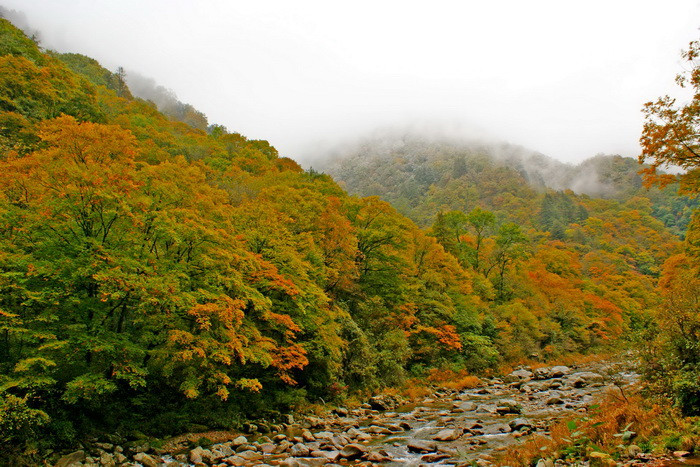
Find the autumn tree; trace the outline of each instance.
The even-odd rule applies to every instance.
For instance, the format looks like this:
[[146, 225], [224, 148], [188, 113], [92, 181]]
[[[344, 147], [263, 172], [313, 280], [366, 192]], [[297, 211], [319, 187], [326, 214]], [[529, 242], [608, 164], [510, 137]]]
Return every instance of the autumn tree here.
[[651, 165], [642, 171], [646, 177], [647, 184], [656, 183], [667, 183], [673, 180], [675, 176], [659, 173], [659, 169], [667, 165], [680, 167], [686, 172], [679, 176], [683, 190], [690, 193], [698, 193], [700, 188], [700, 41], [693, 41], [682, 55], [689, 69], [677, 75], [676, 82], [681, 89], [691, 94], [688, 102], [678, 105], [676, 99], [667, 95], [644, 105], [645, 122], [640, 142], [643, 149], [638, 161]]

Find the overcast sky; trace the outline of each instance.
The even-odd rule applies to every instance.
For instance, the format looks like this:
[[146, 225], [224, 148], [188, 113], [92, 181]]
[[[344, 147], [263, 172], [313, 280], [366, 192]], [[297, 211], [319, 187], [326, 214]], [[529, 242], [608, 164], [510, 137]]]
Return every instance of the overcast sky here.
[[247, 136], [269, 140], [285, 155], [301, 160], [322, 145], [367, 134], [377, 128], [415, 124], [456, 128], [469, 136], [480, 135], [526, 146], [561, 160], [575, 162], [600, 152], [637, 156], [643, 103], [673, 90], [673, 78], [681, 68], [679, 53], [691, 40], [700, 38], [700, 0], [612, 0], [414, 1], [250, 0], [246, 1], [160, 0], [0, 0], [1, 5], [24, 12], [30, 24], [41, 32], [42, 45], [63, 52], [78, 52], [94, 57], [111, 70], [121, 66], [152, 78], [207, 115], [211, 123], [218, 123]]

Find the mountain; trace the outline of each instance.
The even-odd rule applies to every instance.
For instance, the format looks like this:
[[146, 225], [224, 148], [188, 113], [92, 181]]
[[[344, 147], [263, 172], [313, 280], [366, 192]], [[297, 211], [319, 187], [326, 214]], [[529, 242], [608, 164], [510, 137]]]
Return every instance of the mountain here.
[[477, 206], [497, 212], [503, 218], [532, 226], [545, 192], [570, 191], [581, 197], [593, 197], [623, 202], [637, 196], [652, 200], [652, 213], [678, 235], [684, 235], [692, 212], [699, 204], [697, 199], [676, 196], [677, 187], [647, 189], [642, 186], [641, 167], [635, 159], [612, 155], [599, 155], [588, 159], [577, 165], [566, 164], [522, 147], [506, 144], [466, 142], [450, 138], [439, 138], [410, 134], [400, 136], [386, 134], [373, 137], [355, 144], [342, 146], [318, 157], [314, 164], [315, 168], [331, 175], [351, 193], [362, 196], [379, 196], [393, 205], [403, 214], [423, 226], [430, 226], [438, 212], [456, 209], [468, 211]]

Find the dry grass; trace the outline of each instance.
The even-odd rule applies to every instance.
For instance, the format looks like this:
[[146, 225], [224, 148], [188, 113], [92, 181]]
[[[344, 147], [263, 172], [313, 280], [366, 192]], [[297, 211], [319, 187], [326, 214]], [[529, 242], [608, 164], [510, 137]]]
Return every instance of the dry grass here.
[[587, 416], [560, 420], [551, 427], [549, 437], [535, 435], [518, 445], [514, 446], [503, 452], [499, 460], [500, 465], [523, 466], [529, 465], [538, 458], [557, 458], [564, 454], [569, 453], [576, 457], [584, 457], [591, 451], [601, 451], [613, 455], [622, 451], [618, 446], [622, 443], [620, 434], [627, 430], [635, 432], [634, 442], [638, 443], [649, 440], [653, 437], [660, 434], [666, 422], [663, 418], [664, 412], [660, 406], [647, 404], [639, 395], [628, 395], [626, 399], [621, 397], [619, 391], [611, 391], [604, 398], [598, 407], [593, 406]]
[[456, 372], [449, 369], [432, 369], [427, 378], [429, 383], [441, 387], [450, 389], [459, 390], [476, 387], [482, 384], [481, 380], [477, 377], [464, 370]]

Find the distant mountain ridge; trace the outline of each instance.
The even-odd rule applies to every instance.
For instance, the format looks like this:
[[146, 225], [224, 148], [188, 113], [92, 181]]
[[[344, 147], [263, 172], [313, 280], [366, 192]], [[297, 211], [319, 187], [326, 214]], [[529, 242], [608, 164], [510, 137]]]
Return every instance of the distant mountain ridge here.
[[416, 134], [406, 134], [401, 136], [394, 135], [376, 136], [361, 141], [356, 144], [335, 148], [315, 161], [314, 166], [332, 175], [346, 173], [351, 165], [363, 167], [371, 161], [394, 157], [401, 157], [414, 163], [423, 161], [450, 158], [456, 160], [463, 158], [468, 161], [486, 157], [497, 165], [511, 168], [521, 174], [526, 181], [535, 188], [549, 188], [555, 190], [569, 190], [594, 197], [613, 198], [622, 196], [641, 187], [640, 166], [635, 159], [618, 155], [599, 154], [578, 164], [564, 163], [539, 152], [518, 145], [507, 143], [460, 140], [452, 137], [435, 137]]
[[372, 137], [327, 151], [325, 156], [317, 157], [313, 167], [327, 173], [342, 184], [350, 193], [360, 196], [378, 196], [394, 205], [400, 212], [423, 226], [431, 226], [438, 212], [453, 210], [469, 211], [475, 207], [489, 209], [514, 222], [533, 225], [532, 212], [538, 212], [545, 193], [553, 191], [571, 191], [573, 195], [624, 202], [636, 196], [647, 198], [651, 201], [653, 215], [682, 237], [693, 209], [698, 206], [698, 200], [675, 196], [676, 187], [670, 186], [663, 190], [643, 188], [639, 172], [642, 167], [635, 159], [616, 155], [596, 155], [576, 165], [560, 162], [539, 152], [516, 145], [505, 143], [460, 140], [456, 137], [415, 134], [380, 133]]

